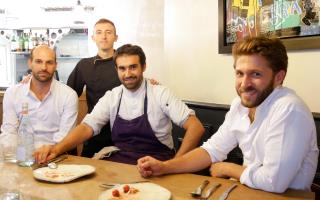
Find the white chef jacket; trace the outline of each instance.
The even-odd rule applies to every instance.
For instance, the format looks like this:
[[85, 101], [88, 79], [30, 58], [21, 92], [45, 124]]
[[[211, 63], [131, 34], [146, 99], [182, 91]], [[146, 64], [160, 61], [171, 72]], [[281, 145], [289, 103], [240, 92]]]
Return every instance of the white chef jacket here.
[[27, 102], [28, 104], [28, 113], [34, 133], [35, 149], [43, 145], [59, 143], [76, 124], [78, 109], [78, 97], [75, 91], [74, 91], [68, 86], [54, 79], [53, 78], [49, 91], [43, 100], [41, 102], [30, 89], [30, 82], [27, 84], [18, 84], [7, 89], [4, 96], [3, 103], [3, 123], [1, 127], [0, 142], [2, 143], [6, 143], [8, 139], [15, 135], [16, 136], [19, 124], [19, 119], [21, 119], [22, 103]]
[[[175, 97], [168, 88], [161, 85], [153, 85], [147, 80], [147, 97], [148, 101], [147, 114], [150, 125], [158, 140], [172, 149], [173, 147], [173, 141], [171, 132], [172, 128], [171, 120], [181, 128], [190, 115], [194, 115], [194, 111], [188, 108], [185, 103]], [[103, 97], [98, 102], [90, 114], [87, 114], [83, 120], [83, 122], [92, 127], [95, 135], [99, 134], [102, 127], [110, 120], [111, 130], [117, 113], [117, 109], [119, 104], [121, 91], [123, 91], [119, 113], [120, 117], [126, 120], [130, 120], [142, 115], [144, 109], [145, 87], [146, 79], [144, 79], [141, 85], [137, 90], [133, 92], [127, 89], [122, 85], [115, 88], [110, 91], [107, 91]]]
[[248, 109], [242, 105], [239, 97], [234, 100], [224, 122], [216, 133], [206, 142], [202, 146], [210, 155], [213, 163], [222, 161], [226, 158], [228, 153], [238, 144], [243, 154], [245, 169], [240, 178], [240, 182], [250, 187], [272, 192], [283, 192], [288, 188], [304, 190], [309, 190], [316, 171], [318, 159], [318, 151], [315, 125], [312, 114], [300, 98], [296, 95], [294, 91], [284, 87], [278, 87], [256, 108], [255, 119], [251, 125], [248, 115]]

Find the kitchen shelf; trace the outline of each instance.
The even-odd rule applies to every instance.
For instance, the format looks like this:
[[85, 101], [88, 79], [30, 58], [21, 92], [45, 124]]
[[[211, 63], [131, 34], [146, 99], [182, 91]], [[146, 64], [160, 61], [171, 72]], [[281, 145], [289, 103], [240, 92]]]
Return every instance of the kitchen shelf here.
[[11, 51], [11, 54], [24, 55], [30, 55], [30, 52], [23, 51], [19, 51], [15, 52]]
[[[85, 57], [82, 56], [57, 56], [57, 59], [81, 59]], [[11, 52], [11, 54], [19, 55], [23, 55], [26, 56], [30, 55], [30, 52]]]
[[68, 56], [70, 57], [61, 56], [63, 57], [59, 56], [58, 55], [57, 59], [81, 59], [85, 57], [75, 56]]

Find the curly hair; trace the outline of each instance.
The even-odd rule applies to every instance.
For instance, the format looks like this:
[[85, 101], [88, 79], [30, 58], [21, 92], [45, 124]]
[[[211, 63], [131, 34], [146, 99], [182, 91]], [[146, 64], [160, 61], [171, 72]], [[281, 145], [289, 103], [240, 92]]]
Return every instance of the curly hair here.
[[234, 64], [235, 64], [239, 56], [244, 55], [250, 55], [257, 54], [265, 58], [269, 64], [269, 66], [272, 70], [274, 73], [278, 72], [282, 70], [287, 71], [288, 63], [288, 58], [285, 46], [284, 45], [278, 38], [268, 38], [261, 36], [257, 37], [248, 37], [235, 43], [233, 46], [232, 50], [232, 54], [234, 59]]

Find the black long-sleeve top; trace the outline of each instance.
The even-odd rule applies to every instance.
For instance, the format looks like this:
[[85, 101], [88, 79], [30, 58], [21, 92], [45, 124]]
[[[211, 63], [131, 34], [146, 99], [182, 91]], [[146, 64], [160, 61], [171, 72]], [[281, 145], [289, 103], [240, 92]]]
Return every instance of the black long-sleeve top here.
[[[80, 60], [68, 78], [67, 85], [74, 89], [77, 93], [79, 97], [82, 94], [84, 86], [86, 86], [86, 96], [88, 109], [88, 113], [90, 113], [98, 101], [106, 92], [121, 84], [118, 77], [114, 62], [112, 58], [103, 59], [98, 56], [86, 58]], [[110, 126], [108, 122], [101, 130], [100, 134], [93, 137], [86, 141], [82, 152], [82, 156], [91, 157], [102, 148], [106, 146], [112, 145]]]
[[86, 86], [86, 94], [88, 109], [88, 113], [90, 113], [97, 102], [103, 96], [107, 90], [110, 90], [117, 86], [119, 86], [121, 83], [118, 78], [117, 72], [115, 68], [115, 64], [112, 58], [102, 59], [98, 56], [86, 58], [80, 60], [74, 69], [71, 73], [66, 84], [75, 90], [79, 96], [82, 94], [84, 86]]

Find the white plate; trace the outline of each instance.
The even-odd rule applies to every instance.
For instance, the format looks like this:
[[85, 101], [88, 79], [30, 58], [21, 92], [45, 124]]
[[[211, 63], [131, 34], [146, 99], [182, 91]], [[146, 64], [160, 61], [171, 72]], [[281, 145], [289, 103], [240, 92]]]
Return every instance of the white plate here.
[[40, 168], [33, 171], [33, 176], [37, 179], [52, 182], [61, 183], [68, 182], [83, 176], [93, 173], [95, 170], [94, 166], [87, 165], [59, 164], [57, 169], [51, 169], [47, 167]]
[[[171, 197], [171, 192], [165, 188], [153, 183], [137, 183], [133, 184], [124, 184], [118, 185], [115, 187], [111, 189], [109, 189], [104, 192], [99, 196], [99, 200], [115, 200], [119, 199], [124, 200], [151, 200], [149, 199], [156, 200], [169, 200]], [[139, 190], [137, 193], [133, 194], [124, 193], [123, 191], [123, 187], [124, 185], [128, 185], [135, 188]], [[113, 197], [112, 195], [112, 191], [114, 190], [117, 189], [120, 193], [120, 197]]]

